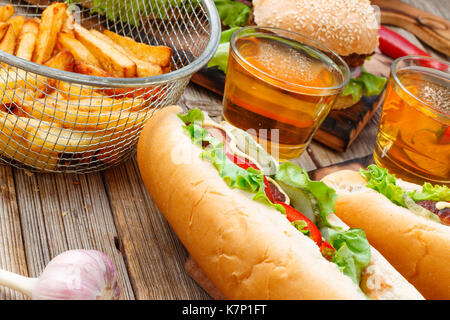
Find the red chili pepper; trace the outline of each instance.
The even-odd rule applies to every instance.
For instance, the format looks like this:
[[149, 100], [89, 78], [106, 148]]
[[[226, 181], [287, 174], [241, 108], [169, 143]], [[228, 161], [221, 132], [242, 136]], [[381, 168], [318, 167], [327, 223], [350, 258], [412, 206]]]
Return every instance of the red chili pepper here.
[[322, 238], [321, 234], [319, 230], [311, 220], [298, 211], [292, 207], [282, 202], [276, 202], [276, 203], [281, 205], [285, 208], [286, 212], [287, 218], [290, 222], [298, 221], [302, 221], [306, 222], [307, 226], [305, 227], [310, 233], [311, 238], [320, 248], [322, 244]]
[[[378, 32], [379, 38], [379, 48], [382, 53], [392, 58], [396, 59], [400, 57], [411, 55], [415, 55], [431, 57], [428, 53], [421, 49], [416, 46], [402, 36], [395, 32], [381, 25]], [[432, 61], [424, 59], [421, 63], [423, 66], [443, 71], [446, 71], [449, 67], [445, 64], [441, 63], [437, 61]]]

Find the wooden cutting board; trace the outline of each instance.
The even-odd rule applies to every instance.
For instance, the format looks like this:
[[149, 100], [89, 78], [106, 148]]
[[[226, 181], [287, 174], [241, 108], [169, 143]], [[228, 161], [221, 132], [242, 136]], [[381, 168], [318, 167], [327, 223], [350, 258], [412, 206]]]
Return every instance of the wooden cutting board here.
[[[185, 263], [185, 270], [193, 280], [209, 294], [213, 299], [220, 300], [224, 300], [225, 297], [219, 290], [211, 281], [191, 256], [189, 256]], [[357, 171], [361, 168], [365, 168], [374, 162], [372, 155], [360, 158], [357, 158], [337, 164], [325, 167], [310, 171], [308, 173], [311, 179], [316, 180], [320, 180], [327, 175], [333, 172], [346, 169], [349, 170], [353, 170]]]
[[[335, 150], [343, 152], [350, 146], [373, 115], [383, 100], [383, 94], [379, 96], [365, 97], [355, 105], [349, 108], [342, 110], [332, 110], [313, 137], [314, 140], [322, 143]], [[191, 81], [220, 95], [223, 95], [226, 74], [216, 68], [205, 68], [192, 76]], [[379, 53], [375, 53], [370, 60], [364, 64], [365, 68], [371, 73], [387, 77], [389, 74], [389, 70], [392, 59], [389, 58]]]

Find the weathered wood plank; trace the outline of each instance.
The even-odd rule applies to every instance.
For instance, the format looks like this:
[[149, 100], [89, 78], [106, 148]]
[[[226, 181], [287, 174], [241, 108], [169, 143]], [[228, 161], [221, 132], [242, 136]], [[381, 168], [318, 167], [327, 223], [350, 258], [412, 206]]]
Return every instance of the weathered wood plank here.
[[[13, 176], [11, 167], [0, 165], [0, 248], [0, 268], [23, 275], [28, 275], [21, 231], [20, 217], [17, 204], [16, 191], [14, 184]], [[23, 295], [7, 288], [0, 287], [0, 300], [9, 299], [24, 299]]]
[[184, 271], [184, 263], [187, 257], [187, 253], [151, 199], [142, 183], [135, 157], [122, 165], [111, 169], [104, 172], [104, 178], [120, 239], [122, 250], [124, 254], [133, 288], [137, 299], [207, 299], [208, 297], [201, 288], [196, 285]]
[[20, 215], [23, 238], [25, 250], [25, 254], [27, 258], [27, 264], [30, 276], [38, 276], [45, 267], [46, 262], [50, 261], [51, 254], [50, 254], [43, 213], [38, 183], [35, 175], [30, 174], [26, 171], [14, 169], [14, 175], [16, 188], [21, 191], [17, 193], [17, 199]]
[[123, 259], [120, 252], [116, 249], [114, 238], [117, 234], [109, 205], [108, 198], [103, 183], [101, 173], [80, 176], [74, 175], [34, 174], [30, 175], [22, 170], [15, 170], [17, 188], [21, 190], [18, 201], [21, 212], [22, 228], [27, 256], [27, 260], [31, 276], [39, 276], [45, 266], [53, 257], [62, 252], [71, 249], [92, 249], [104, 252], [112, 259], [118, 270], [123, 299], [133, 299], [134, 296]]

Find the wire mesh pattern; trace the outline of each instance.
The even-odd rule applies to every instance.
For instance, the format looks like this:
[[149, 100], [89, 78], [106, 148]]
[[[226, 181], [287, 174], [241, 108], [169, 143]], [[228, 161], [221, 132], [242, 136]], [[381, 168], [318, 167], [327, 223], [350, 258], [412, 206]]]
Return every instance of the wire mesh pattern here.
[[[20, 168], [24, 167], [33, 171], [85, 173], [105, 169], [117, 164], [133, 155], [140, 131], [145, 123], [157, 110], [178, 101], [191, 76], [208, 61], [217, 47], [220, 34], [220, 21], [211, 0], [98, 0], [72, 1], [77, 7], [71, 7], [74, 16], [82, 26], [99, 30], [107, 29], [140, 42], [153, 45], [164, 45], [172, 48], [172, 72], [158, 76], [145, 78], [108, 78], [92, 77], [49, 68], [0, 52], [0, 98], [3, 102], [0, 106], [0, 159], [4, 162]], [[15, 7], [18, 14], [37, 17], [52, 1], [35, 0], [31, 1], [10, 1]]]

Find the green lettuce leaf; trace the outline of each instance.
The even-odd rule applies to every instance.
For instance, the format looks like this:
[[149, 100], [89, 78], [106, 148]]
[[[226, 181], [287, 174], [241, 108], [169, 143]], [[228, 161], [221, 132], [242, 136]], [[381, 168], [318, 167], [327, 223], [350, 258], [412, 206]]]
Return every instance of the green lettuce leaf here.
[[228, 61], [230, 42], [231, 37], [234, 32], [239, 29], [239, 27], [235, 27], [229, 29], [222, 32], [219, 46], [214, 55], [208, 64], [208, 67], [212, 67], [217, 66], [219, 70], [220, 70], [226, 73]]
[[379, 167], [375, 165], [369, 165], [367, 170], [360, 169], [359, 171], [361, 175], [365, 177], [368, 182], [367, 187], [379, 192], [396, 204], [403, 207], [407, 207], [404, 198], [405, 194], [412, 198], [415, 202], [423, 200], [442, 201], [450, 201], [450, 189], [445, 186], [433, 185], [427, 182], [422, 187], [421, 191], [406, 192], [401, 187], [396, 185], [396, 178], [394, 174], [389, 174], [387, 169]]
[[427, 200], [438, 201], [450, 201], [450, 190], [447, 186], [433, 185], [427, 182], [422, 186], [422, 191], [414, 191], [408, 194], [415, 201]]
[[293, 221], [291, 224], [298, 230], [304, 234], [308, 236], [310, 236], [310, 232], [307, 228], [308, 224], [305, 221], [301, 220], [296, 220], [298, 221]]
[[240, 2], [231, 0], [214, 0], [214, 2], [219, 14], [219, 16], [223, 25], [231, 27], [241, 27], [246, 25], [249, 19], [251, 10], [248, 6]]
[[366, 186], [384, 195], [394, 203], [402, 207], [406, 207], [406, 205], [403, 197], [404, 191], [401, 187], [396, 185], [396, 179], [395, 175], [389, 174], [387, 169], [379, 167], [375, 165], [369, 165], [367, 170], [360, 169], [359, 172], [361, 175], [365, 177], [368, 183]]
[[346, 96], [351, 95], [355, 103], [360, 100], [363, 94], [363, 87], [361, 83], [356, 80], [357, 79], [352, 78], [344, 89], [342, 93], [342, 96]]
[[214, 165], [225, 182], [232, 188], [236, 188], [254, 193], [253, 200], [262, 202], [276, 209], [285, 215], [285, 208], [281, 205], [272, 203], [266, 195], [265, 192], [264, 176], [262, 172], [253, 168], [243, 169], [230, 160], [226, 155], [223, 148], [223, 144], [218, 146], [206, 148], [202, 154], [202, 158], [208, 160]]
[[194, 108], [194, 109], [189, 110], [186, 114], [178, 114], [178, 116], [185, 124], [197, 122], [203, 122], [204, 120], [204, 116], [203, 112], [199, 109]]
[[346, 88], [342, 91], [342, 96], [352, 95], [353, 101], [355, 102], [359, 100], [363, 96], [371, 96], [380, 94], [384, 88], [387, 79], [383, 77], [377, 76], [368, 72], [363, 66], [361, 74], [358, 78], [351, 78]]
[[333, 213], [335, 208], [335, 201], [337, 197], [335, 190], [329, 187], [324, 183], [320, 181], [312, 181], [309, 177], [306, 171], [295, 164], [287, 162], [281, 164], [275, 176], [275, 179], [293, 187], [306, 191], [306, 194], [310, 194], [315, 198], [317, 206], [319, 209], [317, 223], [318, 227], [320, 228], [324, 226], [332, 226], [328, 221], [327, 217], [329, 213]]
[[236, 165], [236, 164], [229, 160], [224, 151], [223, 148], [208, 148], [202, 153], [203, 159], [210, 161], [214, 165], [225, 182], [232, 188], [237, 188], [254, 193], [258, 192], [261, 187], [264, 183], [264, 178], [260, 171], [253, 168], [249, 168], [246, 170]]
[[370, 246], [364, 231], [361, 229], [352, 229], [341, 231], [342, 230], [337, 231], [333, 229], [329, 229], [330, 243], [336, 250], [335, 254], [333, 258], [333, 262], [336, 263], [343, 273], [351, 278], [355, 284], [359, 286], [361, 279], [361, 273], [366, 268], [370, 261]]
[[196, 123], [189, 123], [191, 124], [187, 125], [183, 128], [186, 133], [190, 136], [193, 143], [199, 146], [203, 146], [205, 141], [207, 144], [213, 148], [223, 148], [223, 143], [218, 140], [209, 134], [209, 132]]
[[219, 70], [224, 71], [222, 72], [226, 73], [228, 62], [229, 49], [230, 43], [229, 42], [225, 43], [219, 44], [218, 48], [215, 53], [214, 55], [208, 63], [208, 67], [212, 67], [217, 66]]

